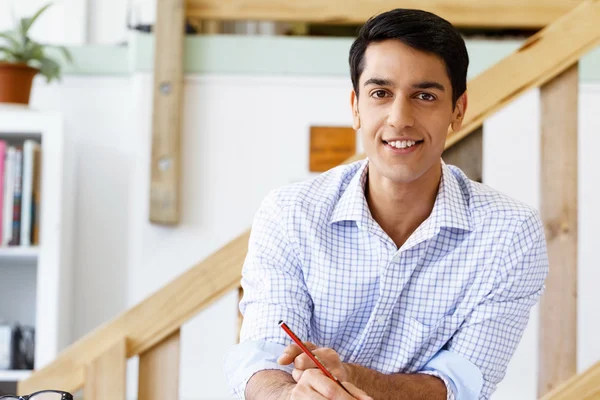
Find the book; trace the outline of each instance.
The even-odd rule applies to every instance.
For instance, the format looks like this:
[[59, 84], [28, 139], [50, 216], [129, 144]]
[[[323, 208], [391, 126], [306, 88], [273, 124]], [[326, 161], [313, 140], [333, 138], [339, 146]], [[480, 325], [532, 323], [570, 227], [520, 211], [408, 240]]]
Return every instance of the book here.
[[42, 164], [41, 166], [42, 159], [41, 146], [34, 146], [33, 167], [32, 203], [32, 215], [31, 238], [32, 245], [39, 245], [39, 235], [40, 215], [41, 193], [41, 172]]
[[20, 245], [20, 236], [21, 214], [22, 188], [23, 164], [23, 147], [17, 147], [15, 152], [14, 173], [14, 191], [13, 210], [12, 233], [12, 237], [8, 245], [16, 246]]
[[4, 192], [3, 207], [2, 211], [3, 215], [2, 236], [2, 246], [7, 246], [12, 239], [13, 219], [14, 184], [14, 173], [16, 148], [13, 146], [9, 146], [5, 157], [3, 190]]
[[20, 246], [30, 246], [31, 244], [33, 201], [33, 185], [34, 163], [34, 152], [36, 147], [39, 148], [39, 144], [32, 140], [25, 140], [23, 147], [23, 178], [21, 202]]
[[7, 146], [6, 142], [4, 140], [0, 140], [0, 179], [2, 180], [0, 183], [0, 244], [2, 243], [3, 221], [4, 212], [3, 214], [4, 195], [4, 171]]

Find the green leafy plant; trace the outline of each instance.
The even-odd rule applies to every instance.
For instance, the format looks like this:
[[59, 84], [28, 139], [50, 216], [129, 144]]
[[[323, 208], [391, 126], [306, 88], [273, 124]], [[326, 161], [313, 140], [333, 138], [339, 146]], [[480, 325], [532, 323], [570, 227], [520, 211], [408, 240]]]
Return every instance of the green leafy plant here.
[[0, 61], [5, 61], [11, 63], [24, 63], [34, 68], [38, 69], [40, 74], [46, 77], [48, 83], [55, 79], [60, 81], [61, 71], [61, 66], [56, 60], [47, 54], [49, 48], [55, 48], [60, 51], [68, 62], [73, 62], [72, 57], [69, 51], [63, 46], [45, 45], [31, 39], [28, 35], [32, 26], [42, 13], [48, 9], [52, 4], [50, 3], [41, 8], [31, 17], [22, 18], [13, 31], [4, 32], [0, 32], [0, 38], [5, 39], [5, 45], [0, 44]]

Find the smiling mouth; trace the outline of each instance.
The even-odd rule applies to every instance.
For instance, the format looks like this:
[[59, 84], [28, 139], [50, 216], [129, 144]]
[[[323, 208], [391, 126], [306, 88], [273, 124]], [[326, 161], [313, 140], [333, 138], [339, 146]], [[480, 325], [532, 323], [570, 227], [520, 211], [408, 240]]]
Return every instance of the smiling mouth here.
[[403, 140], [389, 141], [382, 140], [383, 143], [397, 149], [404, 149], [411, 148], [423, 142], [423, 140], [416, 141], [410, 140]]

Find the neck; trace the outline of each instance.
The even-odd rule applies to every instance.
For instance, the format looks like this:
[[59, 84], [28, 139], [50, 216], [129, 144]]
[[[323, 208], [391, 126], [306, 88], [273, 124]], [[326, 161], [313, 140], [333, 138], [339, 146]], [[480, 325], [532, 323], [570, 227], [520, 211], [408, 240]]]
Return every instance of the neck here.
[[393, 182], [376, 171], [370, 168], [368, 172], [367, 182], [366, 197], [372, 216], [399, 248], [418, 227], [430, 214], [433, 208], [441, 179], [441, 162], [427, 171], [420, 177], [412, 182], [404, 183]]

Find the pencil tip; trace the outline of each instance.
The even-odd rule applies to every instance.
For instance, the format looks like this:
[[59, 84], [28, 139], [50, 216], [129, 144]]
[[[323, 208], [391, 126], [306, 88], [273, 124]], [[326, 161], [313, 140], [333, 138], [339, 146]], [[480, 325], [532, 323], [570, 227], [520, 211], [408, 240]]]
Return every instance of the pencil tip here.
[[283, 320], [280, 320], [278, 323], [279, 327], [280, 326], [283, 324]]

